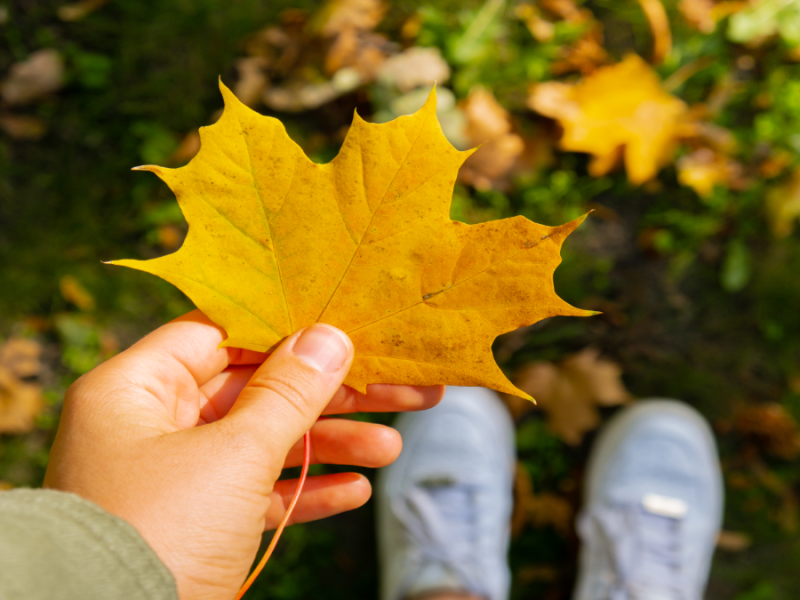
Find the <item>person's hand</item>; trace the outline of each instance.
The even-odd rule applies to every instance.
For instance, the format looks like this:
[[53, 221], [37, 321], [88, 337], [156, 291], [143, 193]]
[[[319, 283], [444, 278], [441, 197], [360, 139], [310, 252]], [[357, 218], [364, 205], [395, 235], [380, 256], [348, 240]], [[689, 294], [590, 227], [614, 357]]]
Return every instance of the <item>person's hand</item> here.
[[[333, 327], [318, 324], [292, 335], [270, 355], [218, 347], [225, 334], [197, 310], [158, 329], [128, 349], [79, 379], [68, 391], [44, 486], [76, 493], [132, 524], [175, 576], [180, 597], [196, 600], [233, 598], [245, 578], [257, 552], [263, 530], [276, 527], [295, 490], [296, 480], [276, 482], [283, 468], [302, 464], [302, 435], [311, 428], [312, 462], [379, 467], [391, 463], [401, 451], [401, 438], [391, 427], [340, 419], [316, 420], [320, 415], [367, 411], [420, 410], [437, 404], [444, 388], [372, 385], [365, 396], [341, 385], [352, 362], [353, 348], [347, 336]], [[371, 489], [363, 475], [347, 473], [309, 477], [291, 522], [314, 520], [355, 508], [368, 501]]]

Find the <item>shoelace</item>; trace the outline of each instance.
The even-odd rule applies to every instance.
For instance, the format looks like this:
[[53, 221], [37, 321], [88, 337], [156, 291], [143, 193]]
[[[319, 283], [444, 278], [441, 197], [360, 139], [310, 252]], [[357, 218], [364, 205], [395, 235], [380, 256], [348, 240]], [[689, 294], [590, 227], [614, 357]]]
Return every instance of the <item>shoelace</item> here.
[[639, 504], [597, 508], [582, 515], [578, 524], [584, 542], [594, 546], [598, 540], [612, 563], [613, 577], [605, 590], [597, 590], [597, 600], [687, 600], [681, 590], [680, 520], [648, 513]]
[[393, 510], [398, 519], [402, 522], [413, 546], [419, 550], [411, 559], [416, 563], [413, 568], [420, 568], [433, 560], [451, 570], [468, 591], [478, 594], [485, 593], [479, 577], [480, 566], [474, 533], [477, 519], [473, 488], [467, 484], [454, 482], [440, 485], [417, 485], [412, 487], [393, 503]]

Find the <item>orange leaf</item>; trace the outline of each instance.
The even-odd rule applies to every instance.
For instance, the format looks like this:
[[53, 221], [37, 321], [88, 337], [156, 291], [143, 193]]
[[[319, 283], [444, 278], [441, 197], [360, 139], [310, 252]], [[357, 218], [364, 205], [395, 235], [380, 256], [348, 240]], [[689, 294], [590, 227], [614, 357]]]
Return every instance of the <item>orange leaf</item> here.
[[186, 241], [176, 253], [149, 261], [123, 260], [116, 263], [156, 274], [177, 286], [229, 334], [223, 345], [267, 352], [292, 332], [316, 322], [330, 323], [349, 333], [357, 352], [346, 383], [361, 392], [371, 383], [476, 385], [528, 397], [508, 381], [493, 359], [490, 345], [498, 335], [554, 315], [588, 316], [594, 313], [572, 307], [555, 294], [552, 277], [563, 241], [583, 218], [553, 228], [518, 217], [471, 226], [449, 220], [450, 199], [459, 167], [471, 152], [459, 152], [447, 141], [436, 118], [435, 91], [418, 113], [383, 124], [369, 124], [356, 116], [338, 157], [326, 165], [313, 164], [288, 136], [280, 121], [253, 112], [221, 85], [227, 108], [217, 123], [201, 130], [201, 152], [186, 166], [176, 170], [152, 166], [138, 167], [155, 173], [171, 186], [190, 226]]

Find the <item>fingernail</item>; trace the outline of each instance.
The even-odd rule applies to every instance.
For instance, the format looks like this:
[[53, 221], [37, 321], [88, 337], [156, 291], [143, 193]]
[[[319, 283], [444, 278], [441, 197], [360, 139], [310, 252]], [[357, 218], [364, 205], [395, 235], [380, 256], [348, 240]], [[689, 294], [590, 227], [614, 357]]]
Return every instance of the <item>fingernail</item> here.
[[323, 324], [314, 324], [305, 330], [294, 344], [293, 353], [310, 366], [319, 371], [327, 373], [333, 373], [342, 367], [348, 358], [350, 344], [344, 333], [334, 327]]

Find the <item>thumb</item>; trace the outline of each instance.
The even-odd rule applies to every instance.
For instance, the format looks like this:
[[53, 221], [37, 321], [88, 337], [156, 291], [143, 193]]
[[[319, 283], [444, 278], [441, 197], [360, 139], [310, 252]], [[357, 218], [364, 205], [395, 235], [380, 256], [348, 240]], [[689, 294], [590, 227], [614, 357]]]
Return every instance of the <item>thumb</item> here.
[[345, 379], [353, 359], [353, 345], [345, 333], [330, 325], [315, 324], [297, 332], [285, 340], [259, 368], [242, 391], [227, 416], [221, 419], [234, 428], [237, 436], [247, 432], [253, 433], [256, 440], [280, 466], [291, 447], [310, 429]]

